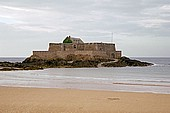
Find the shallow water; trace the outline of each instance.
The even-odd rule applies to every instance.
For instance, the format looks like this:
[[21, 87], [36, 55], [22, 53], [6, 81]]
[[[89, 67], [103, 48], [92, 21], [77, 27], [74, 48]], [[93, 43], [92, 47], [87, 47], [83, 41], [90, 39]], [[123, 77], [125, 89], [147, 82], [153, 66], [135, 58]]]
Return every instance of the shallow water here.
[[53, 88], [70, 88], [77, 89], [100, 90], [118, 91], [137, 92], [146, 92], [157, 93], [170, 94], [170, 58], [136, 58], [134, 59], [139, 59], [143, 61], [147, 61], [151, 62], [155, 64], [154, 66], [144, 67], [125, 67], [117, 68], [119, 67], [113, 68], [54, 68], [42, 70], [19, 71], [0, 72], [0, 86], [29, 87]]

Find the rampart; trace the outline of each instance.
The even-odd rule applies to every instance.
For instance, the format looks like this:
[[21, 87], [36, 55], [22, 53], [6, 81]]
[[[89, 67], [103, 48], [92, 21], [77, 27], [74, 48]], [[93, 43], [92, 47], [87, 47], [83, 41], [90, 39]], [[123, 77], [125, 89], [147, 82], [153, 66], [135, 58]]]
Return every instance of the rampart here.
[[36, 58], [45, 59], [55, 59], [59, 58], [68, 59], [80, 59], [84, 60], [85, 59], [87, 60], [99, 58], [102, 59], [111, 59], [120, 58], [121, 56], [121, 51], [116, 51], [115, 44], [109, 43], [49, 43], [49, 47], [48, 51], [33, 51], [33, 55], [32, 56]]

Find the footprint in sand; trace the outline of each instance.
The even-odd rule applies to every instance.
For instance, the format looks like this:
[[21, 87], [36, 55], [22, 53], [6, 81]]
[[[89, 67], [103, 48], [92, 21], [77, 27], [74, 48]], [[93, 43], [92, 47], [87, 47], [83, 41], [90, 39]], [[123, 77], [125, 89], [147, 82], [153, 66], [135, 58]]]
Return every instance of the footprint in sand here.
[[120, 98], [118, 98], [112, 97], [114, 98], [111, 97], [106, 99], [111, 100], [113, 101], [114, 100], [120, 100]]

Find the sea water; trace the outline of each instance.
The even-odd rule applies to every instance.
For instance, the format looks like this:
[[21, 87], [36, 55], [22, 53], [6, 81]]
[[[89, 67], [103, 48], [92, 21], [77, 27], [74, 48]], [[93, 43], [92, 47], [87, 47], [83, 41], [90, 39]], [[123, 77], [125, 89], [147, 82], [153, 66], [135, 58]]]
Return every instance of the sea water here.
[[0, 57], [0, 62], [14, 62], [12, 63], [16, 62], [20, 62], [24, 61], [25, 57]]
[[[17, 71], [1, 71], [0, 74], [0, 86], [21, 87], [26, 87], [49, 88], [59, 88], [72, 89], [95, 90], [117, 91], [130, 92], [146, 92], [155, 93], [170, 94], [170, 58], [132, 58], [153, 63], [155, 64], [153, 66], [143, 67], [114, 67], [108, 68], [104, 67], [98, 68], [53, 68], [41, 70]], [[8, 61], [17, 61], [15, 62], [23, 61], [23, 58], [19, 58], [14, 60], [13, 58], [9, 58]], [[4, 61], [5, 58], [0, 58], [0, 61]]]

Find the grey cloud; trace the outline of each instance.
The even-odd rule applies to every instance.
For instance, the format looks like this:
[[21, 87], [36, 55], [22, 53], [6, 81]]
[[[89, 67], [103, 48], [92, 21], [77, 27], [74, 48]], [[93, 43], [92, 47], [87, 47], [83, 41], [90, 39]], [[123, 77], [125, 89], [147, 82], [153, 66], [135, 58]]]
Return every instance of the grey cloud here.
[[[19, 37], [35, 37], [37, 44], [39, 39], [43, 38], [47, 41], [53, 40], [59, 41], [67, 35], [71, 35], [81, 37], [86, 41], [98, 41], [109, 42], [111, 39], [111, 33], [114, 32], [114, 40], [118, 41], [123, 50], [128, 51], [124, 53], [127, 53], [132, 50], [125, 48], [131, 44], [134, 46], [138, 46], [131, 42], [134, 38], [138, 42], [145, 43], [146, 39], [150, 41], [162, 37], [166, 38], [167, 41], [170, 41], [169, 37], [170, 37], [169, 31], [170, 25], [170, 0], [106, 0], [44, 0], [14, 0], [16, 1], [8, 0], [0, 0], [0, 22], [1, 28], [4, 32], [0, 34], [0, 39], [6, 40], [4, 37], [20, 39]], [[135, 49], [134, 54], [130, 53], [129, 55], [134, 55], [138, 52]], [[147, 51], [142, 54], [147, 56]], [[149, 47], [149, 44], [145, 46]], [[138, 49], [138, 47], [135, 48]], [[156, 54], [159, 55], [159, 53]]]

